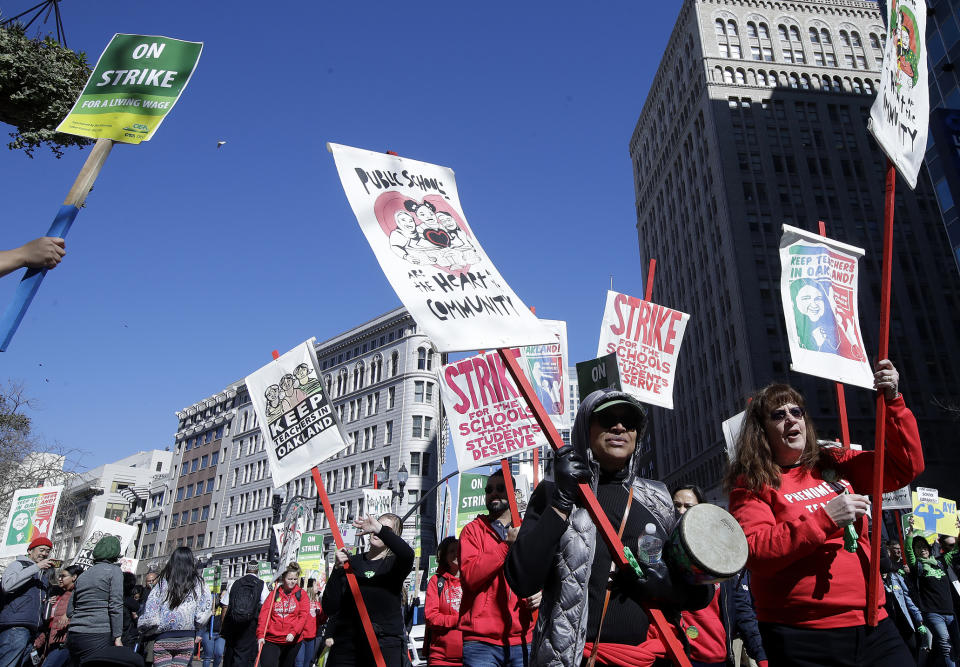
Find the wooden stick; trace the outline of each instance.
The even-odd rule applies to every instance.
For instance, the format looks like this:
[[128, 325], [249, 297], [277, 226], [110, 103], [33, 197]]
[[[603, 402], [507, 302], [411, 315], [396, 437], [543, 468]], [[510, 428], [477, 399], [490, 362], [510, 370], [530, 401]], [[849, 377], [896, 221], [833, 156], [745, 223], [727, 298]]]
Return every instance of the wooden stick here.
[[[386, 667], [376, 634], [373, 627], [355, 575], [348, 562], [343, 565], [345, 574], [356, 604], [359, 616], [377, 667]], [[311, 471], [325, 513], [328, 518], [333, 536], [338, 550], [344, 548], [344, 543], [331, 504], [318, 469], [315, 465]]]
[[533, 468], [533, 483], [532, 483], [534, 490], [539, 484], [539, 446], [533, 449], [533, 458], [532, 462]]
[[[49, 237], [65, 238], [95, 181], [113, 146], [113, 140], [100, 138], [96, 142], [47, 233]], [[18, 286], [13, 299], [0, 319], [0, 352], [5, 352], [22, 321], [48, 270], [31, 268], [27, 270]]]
[[[886, 422], [886, 406], [884, 394], [880, 390], [877, 397], [872, 505], [873, 528], [871, 532], [871, 559], [867, 601], [867, 621], [869, 626], [876, 626], [878, 622], [878, 605], [881, 580], [879, 567], [880, 563], [880, 543], [881, 533], [885, 430]], [[893, 164], [888, 159], [885, 187], [884, 234], [883, 247], [879, 344], [879, 360], [887, 359], [889, 350], [889, 334], [892, 267], [892, 253], [896, 174]]]

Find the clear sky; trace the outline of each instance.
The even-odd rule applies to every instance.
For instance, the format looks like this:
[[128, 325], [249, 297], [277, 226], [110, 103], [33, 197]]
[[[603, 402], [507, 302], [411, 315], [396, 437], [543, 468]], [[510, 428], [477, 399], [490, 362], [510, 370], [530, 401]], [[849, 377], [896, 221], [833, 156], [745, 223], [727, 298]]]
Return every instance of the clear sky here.
[[[67, 258], [47, 278], [7, 352], [0, 354], [0, 379], [22, 380], [38, 405], [31, 415], [41, 437], [88, 453], [78, 463], [89, 468], [138, 450], [171, 446], [177, 425], [175, 411], [207, 397], [312, 335], [323, 340], [400, 305], [356, 223], [325, 145], [329, 141], [397, 154], [454, 168], [463, 210], [486, 251], [518, 295], [542, 317], [567, 320], [571, 363], [594, 357], [607, 287], [640, 296], [648, 258], [639, 256], [628, 143], [680, 5], [674, 2], [398, 3], [217, 3], [174, 0], [146, 5], [102, 0], [61, 3], [68, 45], [87, 52], [91, 67], [114, 33], [155, 34], [206, 43], [187, 91], [149, 143], [115, 146], [67, 240]], [[58, 161], [44, 148], [31, 160], [21, 152], [0, 153], [0, 178], [4, 193], [0, 245], [8, 248], [45, 233], [89, 151], [71, 150]], [[19, 274], [0, 279], [0, 308], [10, 302]], [[3, 5], [7, 17], [35, 3], [21, 0]]]

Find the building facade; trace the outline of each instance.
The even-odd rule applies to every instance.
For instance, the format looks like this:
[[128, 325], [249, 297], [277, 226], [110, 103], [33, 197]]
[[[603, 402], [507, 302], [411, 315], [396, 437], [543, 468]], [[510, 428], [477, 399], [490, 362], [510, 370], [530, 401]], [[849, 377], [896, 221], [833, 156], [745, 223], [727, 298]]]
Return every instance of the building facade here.
[[[780, 267], [778, 251], [782, 223], [816, 231], [818, 219], [825, 222], [828, 236], [867, 250], [861, 263], [860, 314], [868, 355], [878, 347], [884, 172], [885, 160], [865, 128], [878, 83], [884, 44], [884, 23], [876, 3], [857, 0], [792, 1], [685, 0], [629, 144], [634, 174], [640, 256], [659, 260], [654, 301], [691, 314], [676, 374], [675, 410], [653, 410], [658, 475], [669, 484], [694, 481], [721, 499], [719, 485], [726, 459], [720, 423], [743, 409], [748, 394], [772, 381], [787, 381], [803, 392], [823, 438], [839, 437], [839, 420], [832, 382], [791, 372], [788, 345], [779, 294]], [[897, 179], [890, 356], [902, 374], [901, 388], [919, 421], [927, 459], [926, 485], [950, 488], [950, 464], [956, 461], [957, 430], [936, 402], [951, 395], [960, 360], [949, 349], [960, 333], [960, 289], [929, 178], [923, 170], [915, 192]], [[876, 394], [847, 386], [847, 412], [853, 440], [872, 449]]]

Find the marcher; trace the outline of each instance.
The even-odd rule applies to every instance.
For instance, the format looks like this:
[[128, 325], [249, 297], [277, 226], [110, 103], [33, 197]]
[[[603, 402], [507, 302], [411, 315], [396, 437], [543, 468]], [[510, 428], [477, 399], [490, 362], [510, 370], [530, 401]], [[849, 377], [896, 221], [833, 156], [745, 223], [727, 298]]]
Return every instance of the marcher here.
[[427, 583], [425, 603], [425, 617], [429, 642], [425, 642], [428, 665], [447, 666], [459, 666], [463, 664], [463, 646], [462, 633], [458, 627], [462, 596], [462, 590], [459, 575], [459, 541], [454, 537], [445, 537], [438, 546], [437, 557], [437, 572]]
[[920, 647], [924, 645], [924, 641], [918, 642], [918, 635], [924, 640], [929, 631], [923, 624], [922, 614], [914, 602], [911, 594], [898, 567], [897, 559], [900, 553], [900, 544], [891, 542], [886, 545], [889, 558], [881, 560], [881, 574], [886, 594], [885, 608], [913, 657], [918, 657]]
[[[742, 574], [714, 585], [714, 595], [709, 605], [699, 610], [682, 612], [683, 630], [689, 641], [690, 649], [689, 655], [692, 667], [732, 667], [735, 663], [734, 639], [738, 637], [743, 639], [748, 655], [761, 667], [767, 667], [767, 662], [750, 593], [740, 586]], [[706, 501], [699, 487], [693, 484], [677, 486], [673, 492], [673, 502], [678, 514], [682, 516], [691, 508]]]
[[[744, 529], [750, 550], [749, 565], [764, 648], [772, 665], [795, 665], [899, 667], [913, 660], [883, 607], [883, 594], [878, 598], [878, 627], [868, 627], [866, 610], [870, 549], [865, 512], [873, 482], [874, 452], [820, 447], [801, 395], [789, 385], [772, 384], [756, 393], [748, 404], [735, 458], [725, 480], [730, 492], [730, 510]], [[884, 396], [886, 407], [886, 462], [883, 478], [883, 491], [892, 491], [912, 482], [923, 470], [923, 457], [916, 421], [897, 390], [899, 375], [889, 359], [877, 363], [874, 385]], [[859, 536], [853, 553], [844, 549], [844, 529], [852, 524]]]
[[132, 648], [136, 646], [139, 640], [139, 633], [137, 627], [137, 620], [139, 616], [140, 603], [137, 597], [140, 588], [136, 583], [136, 576], [126, 571], [123, 575], [123, 622], [122, 641], [123, 645]]
[[373, 656], [343, 569], [347, 561], [356, 576], [363, 599], [371, 621], [376, 631], [380, 649], [387, 667], [400, 667], [405, 652], [403, 620], [401, 606], [401, 592], [406, 578], [413, 566], [414, 551], [402, 538], [402, 525], [397, 514], [382, 514], [378, 519], [368, 515], [352, 523], [365, 535], [369, 535], [369, 549], [364, 553], [352, 556], [344, 549], [337, 551], [334, 569], [323, 592], [322, 601], [323, 612], [330, 618], [328, 632], [334, 642], [326, 662], [327, 667], [365, 666], [374, 664]]
[[204, 624], [201, 630], [202, 667], [220, 667], [225, 648], [225, 641], [221, 634], [224, 609], [222, 600], [225, 593], [225, 586], [221, 586], [221, 592], [213, 596], [213, 612], [210, 619]]
[[922, 535], [911, 533], [907, 542], [907, 561], [912, 570], [918, 593], [918, 606], [923, 616], [924, 624], [932, 633], [933, 647], [946, 667], [955, 667], [956, 663], [955, 651], [960, 645], [952, 599], [950, 581], [947, 573], [960, 552], [955, 542], [952, 550], [939, 556], [933, 556], [931, 546]]
[[121, 555], [121, 544], [119, 539], [112, 535], [106, 535], [97, 542], [92, 552], [94, 564], [83, 572], [77, 580], [67, 610], [70, 621], [67, 644], [73, 663], [78, 666], [112, 646], [122, 646], [123, 614], [123, 574], [117, 562]]
[[485, 489], [485, 501], [487, 514], [478, 516], [463, 528], [460, 535], [460, 557], [462, 594], [460, 627], [463, 643], [463, 663], [468, 667], [495, 665], [501, 667], [519, 667], [528, 663], [533, 630], [533, 612], [540, 605], [540, 586], [519, 597], [508, 584], [505, 574], [505, 564], [508, 551], [515, 542], [520, 528], [513, 526], [503, 471], [499, 469], [489, 477]]
[[192, 550], [186, 547], [177, 547], [160, 574], [157, 584], [150, 592], [144, 612], [137, 622], [141, 634], [154, 637], [154, 664], [158, 667], [187, 667], [191, 662], [195, 646], [200, 640], [198, 631], [208, 620], [212, 612], [212, 597], [197, 568]]
[[679, 610], [703, 608], [711, 601], [713, 586], [693, 585], [673, 579], [664, 561], [646, 566], [644, 579], [639, 579], [632, 570], [612, 572], [612, 558], [586, 509], [579, 505], [578, 483], [593, 485], [597, 500], [614, 527], [621, 526], [621, 542], [635, 549], [648, 524], [652, 524], [657, 538], [665, 541], [678, 520], [668, 490], [662, 483], [642, 478], [639, 473], [640, 452], [637, 444], [647, 424], [646, 413], [637, 400], [623, 392], [607, 389], [586, 395], [578, 410], [572, 432], [572, 444], [559, 450], [554, 459], [554, 481], [543, 481], [532, 494], [518, 537], [507, 558], [506, 577], [512, 589], [522, 597], [544, 588], [535, 632], [531, 664], [570, 667], [586, 662], [597, 644], [596, 665], [650, 665], [667, 654], [663, 643], [650, 623], [645, 607], [662, 608], [666, 616], [679, 624]]
[[[145, 575], [144, 580], [145, 584], [140, 599], [140, 607], [138, 613], [138, 618], [143, 615], [148, 597], [151, 590], [156, 584], [159, 575], [157, 571], [153, 570], [149, 570]], [[138, 649], [138, 653], [143, 657], [146, 667], [152, 667], [153, 663], [153, 652], [154, 638], [141, 635]]]
[[279, 578], [281, 582], [263, 605], [259, 615], [256, 637], [261, 648], [260, 664], [266, 667], [293, 667], [297, 657], [305, 624], [310, 617], [310, 605], [308, 596], [298, 585], [301, 571], [298, 563], [290, 563]]
[[82, 567], [75, 565], [70, 565], [60, 571], [57, 578], [61, 591], [52, 609], [49, 625], [49, 633], [44, 654], [43, 667], [61, 667], [69, 661], [70, 657], [66, 644], [70, 619], [67, 615], [67, 608], [74, 589], [76, 580], [83, 571]]
[[29, 651], [33, 641], [39, 631], [43, 612], [46, 606], [49, 584], [48, 577], [53, 563], [49, 557], [52, 547], [51, 541], [45, 537], [38, 537], [28, 544], [26, 555], [18, 557], [8, 565], [0, 582], [0, 661], [0, 667], [19, 667]]
[[309, 667], [313, 664], [317, 651], [317, 637], [318, 627], [323, 625], [322, 610], [314, 578], [307, 581], [306, 593], [309, 599], [309, 616], [305, 622], [301, 644], [295, 662], [295, 667]]
[[257, 652], [256, 629], [259, 612], [269, 593], [264, 581], [258, 576], [259, 562], [250, 560], [246, 566], [244, 576], [234, 582], [221, 599], [224, 607], [221, 633], [225, 640], [223, 667], [254, 667]]

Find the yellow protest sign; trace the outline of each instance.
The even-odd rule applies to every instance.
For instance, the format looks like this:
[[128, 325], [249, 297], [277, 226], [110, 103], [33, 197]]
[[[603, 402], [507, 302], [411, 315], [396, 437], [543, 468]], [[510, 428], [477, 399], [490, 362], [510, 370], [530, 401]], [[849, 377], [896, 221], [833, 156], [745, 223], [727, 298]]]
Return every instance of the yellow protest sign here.
[[939, 497], [934, 500], [928, 497], [922, 501], [915, 490], [912, 494], [913, 508], [913, 528], [918, 531], [932, 531], [939, 534], [957, 537], [960, 533], [957, 526], [957, 504], [955, 500]]

